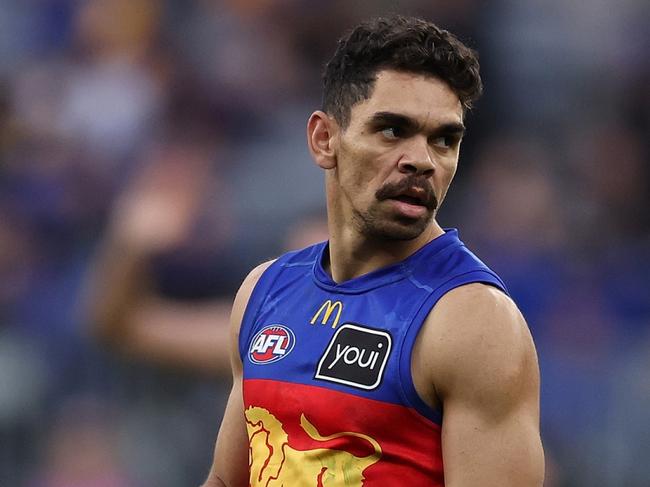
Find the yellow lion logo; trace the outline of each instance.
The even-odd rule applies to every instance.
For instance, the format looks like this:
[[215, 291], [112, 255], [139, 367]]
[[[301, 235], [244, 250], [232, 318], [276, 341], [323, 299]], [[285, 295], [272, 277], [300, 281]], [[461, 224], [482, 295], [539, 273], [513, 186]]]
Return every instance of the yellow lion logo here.
[[357, 457], [348, 452], [334, 449], [320, 448], [306, 451], [296, 450], [288, 444], [288, 437], [281, 422], [266, 409], [259, 407], [249, 407], [245, 412], [249, 441], [250, 486], [276, 487], [309, 486], [319, 487], [336, 486], [349, 486], [362, 487], [364, 479], [363, 471], [380, 459], [382, 451], [380, 445], [372, 437], [354, 432], [343, 432], [323, 437], [307, 419], [303, 413], [300, 418], [300, 425], [310, 438], [319, 441], [326, 441], [347, 436], [362, 438], [372, 445], [373, 453], [365, 457]]

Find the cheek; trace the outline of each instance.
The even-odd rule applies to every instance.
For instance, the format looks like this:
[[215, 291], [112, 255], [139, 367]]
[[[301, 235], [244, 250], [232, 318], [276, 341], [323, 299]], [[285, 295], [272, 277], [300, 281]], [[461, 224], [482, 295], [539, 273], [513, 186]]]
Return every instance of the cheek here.
[[339, 166], [341, 180], [342, 184], [349, 187], [353, 185], [358, 193], [375, 192], [386, 178], [384, 166], [381, 160], [381, 155], [362, 147], [354, 147], [347, 151]]
[[449, 159], [445, 160], [441, 163], [441, 171], [444, 175], [447, 180], [451, 181], [453, 178], [456, 172], [458, 164], [458, 157], [457, 155], [454, 157], [450, 157]]
[[448, 186], [452, 181], [455, 175], [457, 169], [457, 165], [454, 164], [446, 173], [446, 182]]
[[457, 163], [455, 161], [451, 161], [447, 164], [441, 164], [438, 171], [436, 171], [435, 179], [439, 190], [444, 193], [447, 189], [451, 183], [455, 175], [457, 167]]

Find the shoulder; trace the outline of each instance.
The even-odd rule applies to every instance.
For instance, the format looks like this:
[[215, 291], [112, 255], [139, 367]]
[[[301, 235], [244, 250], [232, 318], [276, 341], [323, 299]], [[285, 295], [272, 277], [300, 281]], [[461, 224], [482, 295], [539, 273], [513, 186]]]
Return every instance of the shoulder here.
[[233, 324], [241, 324], [241, 319], [253, 291], [260, 278], [264, 273], [277, 259], [273, 259], [263, 263], [251, 270], [243, 281], [238, 290], [235, 297], [232, 312], [233, 318], [232, 320]]
[[450, 397], [462, 397], [492, 405], [497, 412], [507, 409], [508, 401], [523, 396], [533, 396], [539, 382], [536, 353], [528, 327], [522, 315], [514, 303], [506, 294], [489, 285], [475, 283], [458, 287], [442, 297], [427, 317], [421, 338], [423, 348], [430, 358], [424, 365], [424, 372], [434, 386], [437, 396], [443, 402]]
[[230, 328], [229, 337], [231, 366], [234, 378], [237, 380], [241, 377], [242, 369], [242, 365], [238, 350], [239, 339], [243, 317], [252, 293], [257, 283], [266, 270], [276, 261], [270, 260], [259, 265], [249, 272], [249, 273], [243, 281], [235, 297], [230, 316]]
[[416, 280], [435, 290], [435, 296], [448, 294], [449, 290], [472, 283], [484, 283], [505, 290], [506, 286], [496, 273], [475, 255], [458, 237], [457, 231], [451, 229], [443, 235], [433, 240], [414, 256], [413, 265], [410, 271]]
[[511, 298], [494, 286], [476, 282], [460, 286], [451, 290], [441, 297], [428, 316], [427, 321], [436, 322], [435, 330], [447, 333], [457, 333], [465, 336], [467, 332], [473, 329], [481, 334], [491, 332], [496, 334], [527, 330], [524, 318]]
[[253, 292], [253, 291], [265, 272], [269, 271], [271, 280], [288, 268], [293, 269], [303, 268], [314, 264], [326, 242], [322, 242], [299, 250], [287, 252], [277, 258], [263, 263], [254, 268], [243, 281], [235, 297], [231, 319], [234, 327], [239, 329], [245, 311]]

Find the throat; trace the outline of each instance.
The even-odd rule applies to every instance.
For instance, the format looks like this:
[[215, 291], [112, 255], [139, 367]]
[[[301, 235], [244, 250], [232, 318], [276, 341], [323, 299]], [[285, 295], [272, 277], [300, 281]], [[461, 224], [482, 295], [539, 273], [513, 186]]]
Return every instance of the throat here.
[[328, 251], [323, 257], [322, 266], [334, 281], [339, 284], [362, 276], [404, 260], [417, 250], [426, 242], [407, 241], [401, 242], [384, 242], [374, 239], [358, 245], [341, 246], [335, 239], [331, 237]]
[[329, 244], [323, 257], [322, 267], [330, 276], [334, 282], [341, 283], [358, 277], [403, 260], [415, 252], [424, 245], [444, 232], [435, 219], [425, 222], [425, 228], [412, 238], [402, 239], [395, 239], [381, 238], [374, 234], [370, 235], [359, 229], [361, 223], [358, 215], [354, 214], [346, 219], [341, 218], [336, 224], [331, 224]]

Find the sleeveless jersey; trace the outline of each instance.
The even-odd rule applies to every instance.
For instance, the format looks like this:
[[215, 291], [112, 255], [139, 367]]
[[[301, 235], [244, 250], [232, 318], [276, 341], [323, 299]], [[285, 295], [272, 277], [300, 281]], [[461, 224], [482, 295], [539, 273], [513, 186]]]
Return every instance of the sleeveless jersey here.
[[505, 291], [505, 286], [498, 276], [469, 251], [459, 239], [456, 230], [450, 229], [403, 261], [342, 283], [336, 284], [322, 266], [324, 253], [329, 250], [326, 242], [283, 255], [263, 273], [253, 291], [242, 321], [239, 344], [243, 367], [243, 397], [249, 444], [250, 486], [444, 486], [441, 444], [442, 411], [429, 408], [417, 394], [411, 376], [411, 352], [419, 330], [431, 309], [444, 294], [456, 287], [473, 282], [486, 283]]

